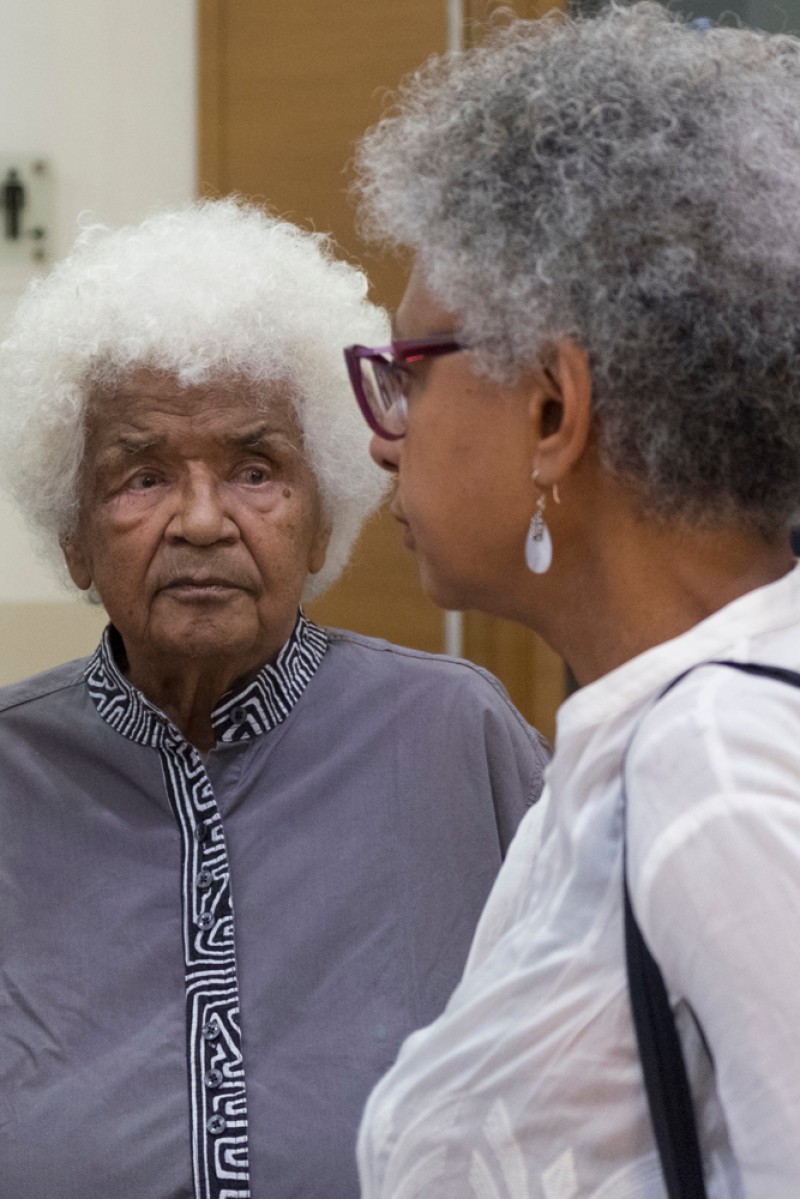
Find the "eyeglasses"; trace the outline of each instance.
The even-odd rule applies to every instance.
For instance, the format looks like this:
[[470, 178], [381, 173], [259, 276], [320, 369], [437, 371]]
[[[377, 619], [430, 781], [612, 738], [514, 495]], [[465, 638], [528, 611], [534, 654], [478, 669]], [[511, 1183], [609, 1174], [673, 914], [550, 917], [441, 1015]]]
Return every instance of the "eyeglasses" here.
[[451, 335], [423, 339], [391, 342], [391, 346], [372, 348], [356, 345], [345, 348], [344, 354], [350, 379], [357, 402], [368, 425], [379, 436], [388, 440], [398, 440], [406, 434], [408, 419], [407, 391], [410, 377], [405, 366], [429, 357], [443, 356], [466, 348]]

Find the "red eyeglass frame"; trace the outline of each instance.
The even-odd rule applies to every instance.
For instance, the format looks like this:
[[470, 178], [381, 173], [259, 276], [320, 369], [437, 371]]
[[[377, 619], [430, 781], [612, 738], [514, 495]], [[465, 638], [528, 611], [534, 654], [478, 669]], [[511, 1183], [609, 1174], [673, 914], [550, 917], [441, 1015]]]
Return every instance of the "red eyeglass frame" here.
[[361, 360], [378, 361], [387, 366], [397, 363], [412, 363], [428, 357], [439, 357], [467, 348], [451, 334], [439, 336], [419, 339], [393, 341], [388, 347], [367, 347], [355, 344], [344, 348], [344, 355], [350, 381], [357, 403], [370, 429], [378, 436], [386, 440], [401, 440], [405, 433], [391, 433], [380, 425], [364, 392], [362, 383]]

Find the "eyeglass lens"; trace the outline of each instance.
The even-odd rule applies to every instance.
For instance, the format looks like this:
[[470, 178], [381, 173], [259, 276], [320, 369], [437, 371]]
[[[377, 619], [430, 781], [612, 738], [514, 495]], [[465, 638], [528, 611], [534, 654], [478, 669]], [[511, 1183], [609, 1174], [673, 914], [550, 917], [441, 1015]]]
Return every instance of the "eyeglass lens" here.
[[407, 426], [407, 403], [397, 371], [392, 364], [381, 359], [361, 359], [361, 375], [364, 394], [377, 423], [386, 432], [393, 436], [403, 435]]

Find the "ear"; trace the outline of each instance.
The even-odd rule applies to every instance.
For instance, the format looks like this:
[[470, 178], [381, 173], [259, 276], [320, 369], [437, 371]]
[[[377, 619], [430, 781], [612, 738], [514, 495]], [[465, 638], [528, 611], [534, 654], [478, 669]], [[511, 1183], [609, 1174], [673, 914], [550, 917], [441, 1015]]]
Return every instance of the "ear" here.
[[309, 549], [308, 568], [310, 574], [317, 574], [324, 565], [331, 533], [331, 527], [322, 523]]
[[79, 534], [62, 538], [61, 547], [71, 579], [80, 590], [87, 591], [91, 587], [93, 579], [91, 567], [82, 545]]
[[591, 378], [587, 353], [571, 339], [565, 338], [554, 347], [547, 361], [543, 386], [531, 399], [531, 417], [538, 426], [538, 441], [534, 464], [544, 482], [549, 486], [560, 481], [574, 468], [583, 455], [589, 441], [591, 422]]

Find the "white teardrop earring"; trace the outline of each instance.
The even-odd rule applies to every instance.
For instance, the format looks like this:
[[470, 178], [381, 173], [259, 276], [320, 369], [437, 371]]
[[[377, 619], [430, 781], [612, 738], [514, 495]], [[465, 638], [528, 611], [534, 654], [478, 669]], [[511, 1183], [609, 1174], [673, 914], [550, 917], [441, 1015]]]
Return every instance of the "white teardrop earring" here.
[[526, 539], [525, 548], [525, 558], [528, 569], [535, 574], [545, 574], [549, 569], [552, 562], [552, 542], [549, 530], [544, 519], [545, 499], [544, 494], [540, 494], [536, 504], [536, 510], [531, 520]]

